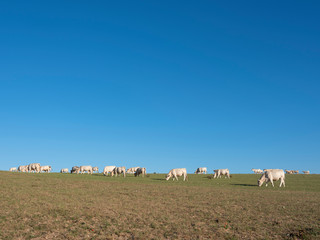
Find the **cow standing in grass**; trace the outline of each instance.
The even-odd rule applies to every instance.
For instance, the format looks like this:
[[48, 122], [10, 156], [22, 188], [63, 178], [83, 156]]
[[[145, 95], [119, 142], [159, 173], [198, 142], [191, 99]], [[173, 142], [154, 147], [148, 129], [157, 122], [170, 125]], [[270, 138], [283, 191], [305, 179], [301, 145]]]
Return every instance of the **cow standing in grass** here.
[[85, 172], [89, 173], [87, 174], [92, 174], [93, 170], [92, 171], [92, 166], [80, 166], [80, 173], [83, 174]]
[[259, 169], [250, 169], [256, 174], [263, 173], [263, 170]]
[[93, 172], [99, 173], [99, 171], [98, 167], [94, 167], [92, 168]]
[[112, 172], [111, 175], [111, 176], [115, 175], [116, 177], [121, 174], [123, 174], [123, 177], [126, 177], [126, 168], [124, 167], [115, 167]]
[[285, 170], [285, 173], [288, 174], [293, 174], [293, 170]]
[[51, 166], [41, 166], [40, 168], [40, 172], [48, 172], [46, 173], [51, 172], [52, 169]]
[[225, 177], [226, 179], [226, 177], [230, 178], [230, 176], [229, 169], [217, 169], [212, 171], [214, 171], [214, 178], [219, 178], [220, 176], [220, 179], [223, 174]]
[[146, 174], [146, 168], [142, 168], [138, 167], [140, 168], [136, 169], [136, 173], [135, 171], [134, 176], [136, 177], [142, 174], [143, 178]]
[[167, 174], [166, 178], [167, 182], [170, 178], [173, 178], [173, 182], [176, 179], [178, 182], [178, 177], [182, 176], [184, 177], [183, 181], [185, 181], [187, 177], [187, 172], [186, 168], [176, 168], [178, 169], [173, 169]]
[[196, 169], [195, 174], [207, 174], [207, 168], [205, 167], [200, 167], [202, 168], [197, 168], [197, 171]]
[[310, 174], [310, 173], [309, 169], [308, 171], [301, 171], [305, 174]]
[[80, 167], [76, 166], [73, 166], [70, 172], [70, 173], [74, 173], [78, 174], [80, 171]]
[[16, 172], [17, 170], [17, 168], [15, 167], [13, 167], [8, 170], [11, 172]]
[[61, 169], [60, 173], [68, 173], [68, 171], [69, 173], [68, 168], [64, 168], [62, 169]]
[[28, 171], [30, 172], [34, 172], [39, 173], [40, 171], [40, 166], [41, 168], [40, 163], [32, 163], [28, 165]]
[[116, 167], [117, 166], [105, 166], [103, 172], [103, 174], [106, 176], [110, 173], [112, 176], [113, 174], [112, 175], [113, 171]]
[[280, 187], [283, 185], [285, 188], [285, 174], [283, 170], [281, 169], [270, 169], [266, 171], [262, 174], [262, 175], [258, 181], [258, 185], [260, 188], [265, 181], [266, 183], [266, 188], [269, 181], [270, 182], [274, 188], [274, 184], [273, 181], [277, 181], [280, 180]]
[[28, 172], [29, 170], [28, 169], [28, 165], [22, 165], [18, 167], [18, 171], [21, 172]]

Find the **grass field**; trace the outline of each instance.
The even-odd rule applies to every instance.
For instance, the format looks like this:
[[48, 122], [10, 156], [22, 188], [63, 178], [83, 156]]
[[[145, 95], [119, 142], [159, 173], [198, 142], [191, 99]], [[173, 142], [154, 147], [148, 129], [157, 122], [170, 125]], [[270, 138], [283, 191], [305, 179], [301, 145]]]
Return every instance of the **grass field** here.
[[164, 181], [165, 174], [151, 174], [143, 178], [130, 175], [126, 178], [118, 177], [106, 177], [100, 174], [86, 175], [77, 175], [53, 173], [32, 174], [22, 173], [0, 172], [0, 239], [320, 239], [320, 175], [286, 175], [286, 188], [279, 188], [279, 182], [275, 182], [275, 189], [270, 186], [257, 187], [257, 180], [260, 175], [248, 174], [233, 174], [231, 179], [210, 179], [211, 175], [189, 175], [189, 182]]

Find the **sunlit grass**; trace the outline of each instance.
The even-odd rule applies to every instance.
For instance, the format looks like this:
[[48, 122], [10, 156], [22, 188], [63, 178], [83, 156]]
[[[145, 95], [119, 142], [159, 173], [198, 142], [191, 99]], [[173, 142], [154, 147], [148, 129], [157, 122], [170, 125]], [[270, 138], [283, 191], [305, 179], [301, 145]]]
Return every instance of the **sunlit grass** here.
[[279, 188], [279, 182], [275, 182], [275, 189], [270, 186], [257, 187], [257, 180], [260, 175], [248, 174], [233, 174], [231, 179], [214, 179], [208, 175], [198, 175], [190, 174], [188, 181], [165, 181], [165, 174], [150, 174], [146, 177], [136, 177], [128, 174], [126, 178], [120, 177], [107, 177], [100, 174], [63, 174], [57, 173], [39, 174], [0, 172], [0, 239], [92, 239], [153, 239], [221, 239], [286, 239], [295, 238], [313, 239], [319, 237], [320, 213], [320, 175], [286, 175], [286, 188]]

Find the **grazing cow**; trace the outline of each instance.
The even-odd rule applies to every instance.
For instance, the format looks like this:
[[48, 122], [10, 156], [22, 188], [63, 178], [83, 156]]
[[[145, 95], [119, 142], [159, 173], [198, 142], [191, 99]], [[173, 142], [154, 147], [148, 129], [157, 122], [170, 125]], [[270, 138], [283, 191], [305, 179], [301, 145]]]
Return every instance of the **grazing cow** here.
[[92, 168], [93, 172], [99, 173], [99, 171], [98, 167], [94, 167]]
[[117, 167], [115, 166], [105, 166], [103, 172], [103, 174], [107, 176], [110, 172], [111, 175], [113, 175], [112, 172], [113, 174], [113, 170]]
[[29, 170], [28, 169], [28, 165], [22, 165], [18, 167], [18, 171], [21, 172], [28, 172]]
[[28, 165], [28, 168], [29, 172], [34, 172], [39, 173], [40, 171], [40, 163], [32, 163]]
[[92, 174], [93, 170], [92, 171], [92, 166], [80, 166], [80, 173], [83, 174], [85, 172], [89, 173], [87, 174]]
[[310, 173], [309, 169], [308, 171], [301, 171], [305, 174], [310, 174]]
[[52, 169], [51, 166], [41, 166], [40, 168], [40, 172], [51, 172]]
[[77, 175], [80, 171], [80, 167], [76, 166], [73, 166], [70, 172], [71, 173], [77, 173]]
[[220, 179], [223, 174], [225, 177], [226, 179], [226, 177], [230, 178], [230, 174], [228, 169], [217, 169], [212, 171], [214, 171], [214, 178], [219, 178], [220, 176]]
[[187, 177], [187, 172], [186, 168], [176, 168], [178, 169], [173, 169], [167, 174], [166, 178], [167, 182], [172, 176], [174, 182], [175, 178], [178, 182], [178, 177], [182, 176], [184, 177], [183, 181], [185, 181]]
[[17, 168], [15, 167], [13, 167], [8, 170], [11, 172], [16, 172], [17, 170]]
[[64, 168], [62, 169], [61, 169], [60, 173], [68, 173], [68, 171], [69, 173], [68, 168]]
[[299, 174], [299, 170], [293, 170], [294, 175], [295, 174]]
[[139, 167], [134, 167], [127, 169], [126, 173], [135, 173], [136, 172], [138, 168], [141, 168]]
[[263, 173], [263, 170], [259, 169], [250, 169], [256, 174]]
[[268, 182], [272, 182], [271, 183], [274, 188], [274, 184], [273, 181], [276, 181], [280, 179], [280, 188], [282, 184], [285, 188], [285, 174], [283, 170], [281, 169], [272, 169], [265, 171], [262, 175], [258, 181], [258, 185], [260, 188], [265, 181], [267, 187]]
[[200, 167], [202, 168], [197, 168], [197, 171], [196, 169], [195, 174], [204, 174], [202, 173], [207, 174], [207, 168], [205, 167]]
[[135, 177], [140, 175], [141, 173], [143, 177], [146, 175], [146, 168], [139, 168], [135, 170], [137, 171], [134, 173], [134, 175]]
[[127, 176], [126, 175], [126, 168], [124, 167], [115, 167], [112, 172], [111, 175], [111, 176], [115, 175], [117, 178], [117, 175], [123, 174], [123, 177]]
[[288, 174], [293, 174], [293, 170], [285, 170], [285, 173]]

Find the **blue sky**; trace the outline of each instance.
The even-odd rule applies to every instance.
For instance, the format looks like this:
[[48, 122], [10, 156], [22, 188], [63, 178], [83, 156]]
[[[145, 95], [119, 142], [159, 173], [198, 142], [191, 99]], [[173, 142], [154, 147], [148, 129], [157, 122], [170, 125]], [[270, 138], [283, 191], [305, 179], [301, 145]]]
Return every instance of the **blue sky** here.
[[0, 3], [0, 169], [6, 170], [10, 167], [36, 162], [52, 166], [55, 171], [76, 165], [96, 165], [101, 168], [106, 165], [128, 166], [145, 166], [149, 172], [168, 172], [171, 168], [184, 167], [191, 173], [198, 167], [207, 166], [210, 172], [217, 168], [229, 168], [231, 173], [247, 173], [252, 168], [277, 168], [307, 170], [320, 173], [320, 28], [319, 3], [315, 1], [267, 1], [231, 1], [220, 3], [208, 1], [117, 1], [112, 3], [103, 1], [9, 1]]

